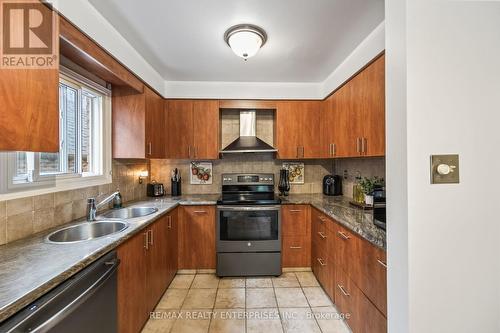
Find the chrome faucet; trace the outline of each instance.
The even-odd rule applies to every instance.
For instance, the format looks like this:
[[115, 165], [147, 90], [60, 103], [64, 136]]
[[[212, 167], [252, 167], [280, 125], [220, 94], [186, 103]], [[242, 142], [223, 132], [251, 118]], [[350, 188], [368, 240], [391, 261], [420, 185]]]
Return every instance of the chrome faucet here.
[[96, 204], [96, 198], [88, 198], [87, 201], [87, 206], [86, 213], [87, 221], [91, 222], [96, 220], [96, 214], [98, 209], [113, 200], [113, 206], [116, 207], [121, 207], [122, 205], [122, 199], [121, 195], [119, 191], [117, 191], [112, 194], [106, 198], [101, 201], [100, 203]]

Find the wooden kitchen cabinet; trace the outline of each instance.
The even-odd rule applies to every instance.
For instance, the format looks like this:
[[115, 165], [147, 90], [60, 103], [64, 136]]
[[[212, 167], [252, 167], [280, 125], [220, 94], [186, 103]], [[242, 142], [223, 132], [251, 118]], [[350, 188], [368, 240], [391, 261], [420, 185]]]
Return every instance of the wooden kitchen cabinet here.
[[[8, 68], [0, 69], [0, 151], [24, 151], [47, 152], [59, 152], [60, 145], [59, 136], [59, 68], [57, 63], [56, 68], [46, 69], [22, 69]], [[50, 12], [48, 7], [42, 5], [37, 9]], [[54, 44], [55, 53], [58, 54], [58, 43]]]
[[148, 299], [148, 293], [146, 289], [146, 271], [148, 266], [146, 245], [146, 236], [147, 230], [139, 233], [123, 244], [118, 247], [117, 254], [120, 261], [117, 278], [118, 326], [118, 331], [122, 333], [135, 333], [140, 332], [144, 324], [148, 318], [148, 304], [150, 303]]
[[149, 312], [153, 310], [173, 277], [171, 264], [168, 259], [175, 258], [177, 251], [170, 253], [170, 246], [169, 241], [175, 241], [177, 235], [169, 232], [170, 220], [166, 214], [126, 242], [118, 247], [117, 251], [118, 257], [121, 261], [118, 271], [117, 295], [118, 301], [118, 322], [119, 332], [132, 333], [140, 332], [143, 326], [149, 317]]
[[387, 320], [382, 314], [364, 294], [341, 268], [336, 270], [335, 283], [335, 300], [337, 307], [341, 313], [350, 313], [350, 317], [346, 320], [353, 332], [358, 333], [387, 333]]
[[283, 205], [281, 209], [282, 233], [282, 263], [283, 267], [309, 267], [311, 264], [311, 245], [310, 210], [309, 205]]
[[167, 157], [179, 159], [218, 159], [219, 155], [219, 102], [216, 100], [169, 100], [165, 102], [167, 113], [167, 118], [166, 127], [168, 131]]
[[215, 234], [215, 206], [183, 206], [179, 208], [179, 255], [178, 260], [179, 269], [215, 269], [216, 265]]
[[127, 87], [117, 87], [113, 88], [112, 106], [113, 116], [113, 129], [112, 133], [113, 143], [113, 158], [165, 158], [165, 145], [166, 137], [164, 124], [165, 122], [165, 114], [163, 106], [163, 98], [147, 87], [145, 85], [143, 93], [137, 93]]
[[322, 115], [323, 119], [321, 132], [322, 140], [322, 157], [346, 157], [369, 156], [385, 156], [385, 59], [383, 54], [325, 100], [322, 106], [323, 110]]
[[316, 158], [320, 157], [322, 149], [322, 144], [320, 139], [321, 129], [321, 101], [281, 101], [276, 103], [276, 147], [278, 151], [277, 155], [279, 159], [299, 159]]

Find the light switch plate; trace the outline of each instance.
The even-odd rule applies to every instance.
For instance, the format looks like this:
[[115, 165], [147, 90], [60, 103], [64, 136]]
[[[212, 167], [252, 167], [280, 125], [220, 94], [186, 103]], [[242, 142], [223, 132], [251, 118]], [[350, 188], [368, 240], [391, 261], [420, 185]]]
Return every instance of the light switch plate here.
[[[450, 155], [431, 155], [431, 184], [446, 184], [459, 183], [459, 154], [452, 154]], [[441, 165], [441, 169], [447, 170], [449, 166], [449, 173], [445, 174], [439, 172], [437, 167]]]

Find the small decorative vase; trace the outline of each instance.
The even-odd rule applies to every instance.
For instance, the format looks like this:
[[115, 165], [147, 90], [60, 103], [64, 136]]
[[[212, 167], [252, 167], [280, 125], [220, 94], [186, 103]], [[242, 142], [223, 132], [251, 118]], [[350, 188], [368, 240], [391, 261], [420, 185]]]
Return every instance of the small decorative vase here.
[[371, 206], [373, 206], [374, 200], [374, 199], [373, 195], [365, 195], [365, 204]]
[[289, 171], [286, 169], [280, 169], [280, 177], [278, 185], [278, 189], [280, 193], [280, 196], [285, 196], [289, 194], [287, 193], [290, 189], [289, 178], [288, 180], [289, 175]]

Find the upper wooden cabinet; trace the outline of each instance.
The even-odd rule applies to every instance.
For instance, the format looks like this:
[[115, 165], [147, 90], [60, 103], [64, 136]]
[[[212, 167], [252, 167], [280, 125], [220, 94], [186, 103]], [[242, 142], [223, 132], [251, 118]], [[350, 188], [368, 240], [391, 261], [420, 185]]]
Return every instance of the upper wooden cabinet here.
[[[56, 67], [48, 69], [26, 69], [4, 68], [0, 69], [0, 151], [22, 151], [59, 152], [59, 98], [58, 94], [59, 74], [58, 63]], [[42, 5], [39, 9], [50, 12], [49, 8]], [[58, 54], [58, 46], [56, 42], [54, 53]]]
[[167, 111], [166, 126], [168, 130], [168, 138], [166, 148], [166, 154], [167, 158], [182, 159], [217, 159], [219, 156], [219, 102], [216, 100], [168, 100], [164, 102]]
[[162, 97], [158, 95], [147, 87], [144, 87], [144, 92], [139, 94], [132, 90], [126, 87], [116, 87], [113, 91], [112, 105], [113, 115], [113, 158], [163, 158], [165, 155], [165, 113], [163, 107], [163, 101]]
[[345, 157], [368, 156], [385, 156], [385, 73], [384, 55], [382, 55], [343, 86], [332, 95], [324, 101], [323, 108], [322, 137], [322, 157]]
[[320, 137], [321, 111], [321, 101], [280, 101], [276, 103], [276, 147], [278, 151], [277, 155], [279, 159], [299, 159], [316, 158], [320, 157], [322, 148]]

